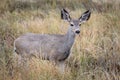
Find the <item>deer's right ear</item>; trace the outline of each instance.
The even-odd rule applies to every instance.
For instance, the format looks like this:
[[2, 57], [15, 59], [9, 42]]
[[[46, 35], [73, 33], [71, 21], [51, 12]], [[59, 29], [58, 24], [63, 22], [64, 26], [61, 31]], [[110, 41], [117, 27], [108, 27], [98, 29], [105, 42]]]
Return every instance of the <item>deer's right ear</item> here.
[[70, 22], [71, 18], [68, 12], [64, 9], [62, 9], [61, 12], [61, 19], [66, 20]]

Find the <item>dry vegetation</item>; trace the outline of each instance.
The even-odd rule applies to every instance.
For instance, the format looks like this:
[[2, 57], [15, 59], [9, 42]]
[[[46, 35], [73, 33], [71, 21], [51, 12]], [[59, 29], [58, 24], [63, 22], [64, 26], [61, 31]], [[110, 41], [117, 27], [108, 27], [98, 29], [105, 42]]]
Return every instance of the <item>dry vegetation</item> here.
[[[39, 2], [20, 2], [23, 0], [17, 1], [19, 0], [2, 0], [3, 3], [0, 3], [0, 80], [120, 80], [120, 12], [119, 8], [120, 8], [119, 4], [115, 6], [114, 4], [108, 4], [106, 3], [97, 5], [97, 3], [91, 2], [89, 1], [91, 0], [75, 0], [77, 1], [72, 0], [60, 1], [61, 0], [56, 1], [44, 0], [35, 0]], [[32, 59], [29, 63], [29, 68], [25, 70], [24, 66], [16, 66], [16, 63], [14, 58], [12, 54], [13, 54], [13, 41], [19, 36], [25, 33], [30, 32], [39, 33], [60, 34], [65, 34], [65, 33], [67, 29], [68, 23], [61, 20], [60, 17], [60, 9], [63, 7], [67, 8], [73, 18], [78, 18], [82, 12], [89, 8], [92, 10], [92, 14], [90, 20], [86, 23], [81, 26], [81, 34], [77, 37], [74, 45], [73, 48], [71, 57], [66, 61], [66, 69], [65, 74], [60, 74], [54, 66], [49, 63], [49, 61], [43, 61], [36, 59]], [[11, 70], [13, 74], [11, 77]], [[88, 6], [84, 5], [85, 2]]]

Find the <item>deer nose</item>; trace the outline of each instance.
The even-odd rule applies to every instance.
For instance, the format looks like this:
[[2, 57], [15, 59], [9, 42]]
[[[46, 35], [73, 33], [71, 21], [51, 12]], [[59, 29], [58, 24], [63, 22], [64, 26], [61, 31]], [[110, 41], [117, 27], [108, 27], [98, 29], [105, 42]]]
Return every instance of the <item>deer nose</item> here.
[[81, 32], [78, 30], [76, 31], [74, 32], [78, 34]]

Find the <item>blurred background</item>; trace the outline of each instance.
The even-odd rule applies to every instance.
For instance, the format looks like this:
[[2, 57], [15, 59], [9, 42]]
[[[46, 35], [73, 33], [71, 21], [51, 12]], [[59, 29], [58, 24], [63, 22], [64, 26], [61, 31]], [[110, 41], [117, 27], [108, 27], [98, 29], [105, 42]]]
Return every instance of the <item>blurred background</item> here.
[[[120, 80], [120, 0], [1, 0], [0, 3], [0, 80]], [[76, 37], [76, 40], [72, 50], [72, 55], [66, 61], [66, 70], [64, 75], [60, 74], [49, 62], [35, 59], [30, 60], [30, 64], [28, 70], [25, 70], [23, 66], [16, 66], [16, 62], [13, 58], [13, 43], [16, 38], [23, 34], [30, 32], [37, 33], [58, 34], [65, 34], [69, 25], [68, 22], [62, 21], [60, 17], [60, 9], [65, 8], [70, 14], [72, 18], [79, 18], [83, 12], [89, 9], [92, 11], [91, 17], [90, 17], [89, 21], [82, 25], [81, 26], [81, 33], [80, 35]]]

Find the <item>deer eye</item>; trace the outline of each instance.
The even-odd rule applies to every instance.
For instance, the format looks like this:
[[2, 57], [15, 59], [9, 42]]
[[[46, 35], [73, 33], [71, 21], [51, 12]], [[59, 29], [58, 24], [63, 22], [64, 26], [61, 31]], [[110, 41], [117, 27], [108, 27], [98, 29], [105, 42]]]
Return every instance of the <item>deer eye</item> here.
[[75, 26], [72, 24], [70, 24], [70, 26]]
[[78, 25], [81, 26], [81, 24]]

